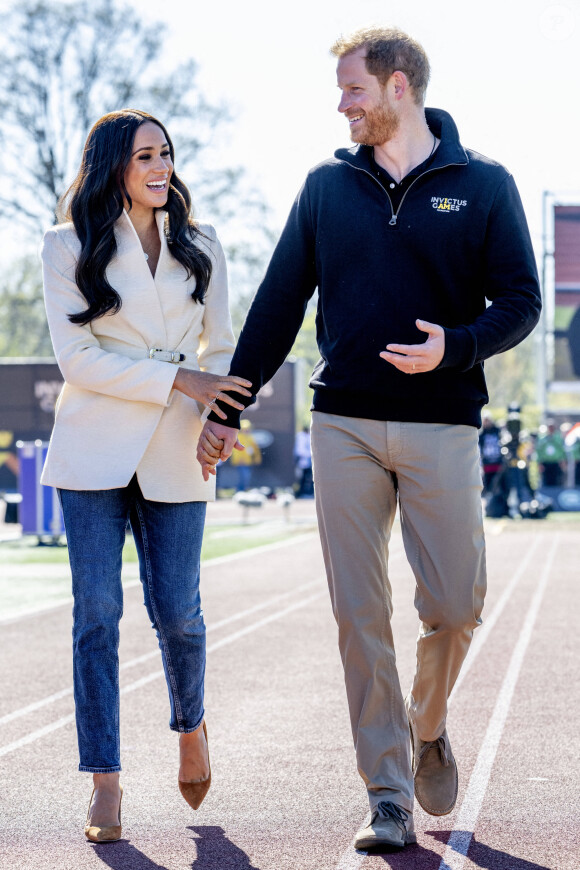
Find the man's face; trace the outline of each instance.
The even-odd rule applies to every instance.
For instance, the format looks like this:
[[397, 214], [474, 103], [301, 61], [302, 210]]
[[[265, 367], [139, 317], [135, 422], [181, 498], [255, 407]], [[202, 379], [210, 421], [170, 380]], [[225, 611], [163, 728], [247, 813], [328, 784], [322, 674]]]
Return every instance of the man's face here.
[[342, 94], [338, 109], [348, 120], [350, 128], [350, 135], [353, 142], [375, 146], [380, 146], [392, 139], [399, 126], [399, 116], [389, 104], [387, 89], [382, 87], [377, 78], [366, 71], [364, 49], [360, 50], [339, 59], [337, 67], [337, 82]]

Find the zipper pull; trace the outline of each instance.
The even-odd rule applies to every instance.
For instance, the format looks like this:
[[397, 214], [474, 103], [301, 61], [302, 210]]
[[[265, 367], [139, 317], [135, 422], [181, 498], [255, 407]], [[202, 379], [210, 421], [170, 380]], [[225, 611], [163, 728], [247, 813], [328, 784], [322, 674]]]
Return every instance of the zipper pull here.
[[395, 226], [397, 222], [397, 215], [395, 214], [394, 213], [389, 222], [390, 227], [391, 226]]

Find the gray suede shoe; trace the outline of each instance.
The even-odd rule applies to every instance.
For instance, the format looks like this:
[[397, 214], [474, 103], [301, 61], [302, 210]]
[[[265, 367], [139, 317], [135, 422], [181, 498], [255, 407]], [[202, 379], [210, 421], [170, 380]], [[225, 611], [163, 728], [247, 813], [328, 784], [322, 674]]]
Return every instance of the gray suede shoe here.
[[371, 813], [369, 821], [357, 832], [353, 844], [355, 849], [360, 850], [383, 849], [396, 850], [401, 849], [407, 844], [416, 843], [416, 836], [414, 830], [413, 816], [392, 802], [381, 801]]
[[423, 741], [419, 738], [414, 724], [409, 719], [412, 749], [412, 762], [414, 777], [414, 789], [416, 798], [423, 809], [431, 815], [440, 816], [450, 813], [455, 806], [458, 790], [458, 776], [456, 763], [450, 747], [449, 739], [446, 730], [434, 741]]

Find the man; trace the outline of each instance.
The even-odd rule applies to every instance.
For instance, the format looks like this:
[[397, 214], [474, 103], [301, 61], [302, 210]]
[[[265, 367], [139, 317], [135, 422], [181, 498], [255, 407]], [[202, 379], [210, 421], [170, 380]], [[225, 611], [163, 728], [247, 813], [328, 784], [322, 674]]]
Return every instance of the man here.
[[542, 485], [547, 487], [551, 486], [558, 487], [564, 484], [567, 467], [567, 459], [564, 438], [553, 420], [548, 420], [545, 430], [538, 440], [536, 450], [536, 456], [542, 476]]
[[296, 494], [296, 498], [308, 497], [313, 495], [312, 475], [312, 463], [311, 446], [310, 427], [305, 425], [295, 434], [294, 449], [294, 454], [295, 466], [298, 478], [298, 488]]
[[482, 428], [479, 435], [479, 444], [483, 473], [483, 494], [486, 495], [492, 491], [494, 483], [497, 483], [503, 464], [503, 457], [501, 447], [501, 432], [490, 415], [484, 414], [482, 420]]
[[250, 421], [246, 419], [241, 422], [241, 429], [238, 440], [243, 447], [243, 451], [234, 451], [231, 456], [230, 462], [238, 471], [237, 492], [244, 492], [250, 488], [253, 467], [260, 465], [262, 461], [261, 450], [252, 432], [253, 427]]
[[[423, 108], [430, 67], [423, 48], [403, 32], [375, 27], [338, 40], [331, 50], [338, 59], [339, 111], [347, 118], [354, 146], [313, 169], [299, 193], [263, 281], [252, 304], [230, 370], [252, 381], [254, 393], [273, 376], [292, 346], [309, 298], [318, 286], [317, 338], [322, 358], [313, 371], [312, 449], [316, 506], [332, 604], [336, 618], [358, 768], [367, 790], [372, 813], [353, 841], [356, 848], [397, 848], [416, 841], [413, 823], [413, 790], [424, 810], [438, 816], [452, 811], [457, 796], [457, 771], [446, 729], [447, 702], [480, 617], [486, 583], [478, 441], [482, 407], [487, 400], [482, 361], [522, 341], [539, 319], [540, 297], [534, 258], [522, 206], [512, 177], [502, 166], [462, 147], [454, 122], [446, 112]], [[416, 578], [415, 604], [420, 618], [416, 675], [405, 702], [399, 686], [390, 621], [392, 606], [386, 554], [398, 498], [405, 549]], [[210, 416], [200, 439], [197, 453], [205, 476], [235, 445], [238, 419], [226, 406], [227, 426]]]

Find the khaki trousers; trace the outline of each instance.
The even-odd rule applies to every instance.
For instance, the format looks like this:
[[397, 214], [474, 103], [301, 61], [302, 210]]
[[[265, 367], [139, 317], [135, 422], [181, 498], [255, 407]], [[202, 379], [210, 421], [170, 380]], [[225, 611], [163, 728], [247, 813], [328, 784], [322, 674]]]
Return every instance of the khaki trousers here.
[[415, 604], [420, 620], [415, 677], [408, 697], [409, 711], [422, 740], [435, 740], [445, 729], [448, 699], [480, 619], [486, 585], [485, 554], [481, 500], [482, 485], [476, 428], [467, 426], [375, 421], [314, 412], [312, 419], [312, 454], [317, 514], [332, 605], [336, 619], [358, 769], [366, 785], [372, 810], [380, 800], [390, 800], [412, 813], [413, 794], [408, 721], [397, 671], [391, 624], [392, 598], [387, 566], [389, 542], [398, 496], [404, 547], [416, 579]]

